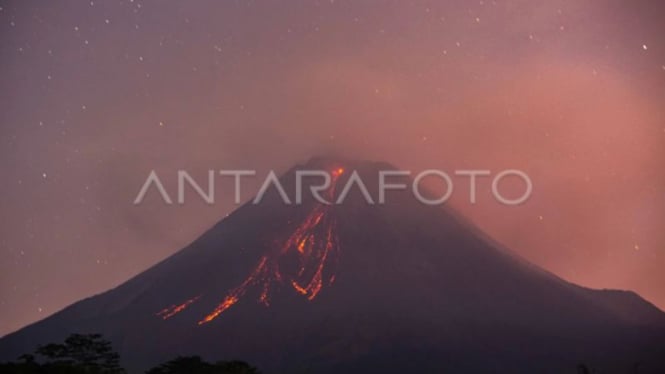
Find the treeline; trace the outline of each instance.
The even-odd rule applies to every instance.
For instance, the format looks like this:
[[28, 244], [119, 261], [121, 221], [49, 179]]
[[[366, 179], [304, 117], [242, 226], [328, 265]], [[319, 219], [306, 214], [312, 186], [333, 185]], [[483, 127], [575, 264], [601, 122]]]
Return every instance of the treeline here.
[[[34, 353], [21, 355], [16, 362], [0, 363], [0, 373], [13, 374], [127, 374], [126, 370], [120, 366], [120, 355], [113, 350], [111, 343], [103, 338], [101, 334], [72, 334], [62, 343], [55, 343], [39, 346]], [[189, 374], [193, 373], [208, 374], [260, 374], [259, 370], [242, 361], [222, 361], [210, 363], [197, 356], [189, 356], [187, 357], [178, 357], [148, 370], [145, 374]]]

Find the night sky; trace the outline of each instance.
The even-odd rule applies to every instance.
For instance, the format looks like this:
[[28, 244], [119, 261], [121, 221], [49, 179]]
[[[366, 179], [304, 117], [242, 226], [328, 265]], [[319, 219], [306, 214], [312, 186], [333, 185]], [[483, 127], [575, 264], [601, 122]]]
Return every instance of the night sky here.
[[[492, 236], [532, 262], [584, 287], [632, 289], [661, 308], [665, 307], [665, 42], [665, 5], [657, 1], [331, 1], [0, 1], [0, 336], [49, 315], [77, 300], [110, 289], [180, 249], [234, 209], [232, 183], [219, 180], [217, 204], [210, 206], [192, 198], [186, 205], [164, 205], [155, 193], [142, 205], [131, 204], [152, 168], [173, 188], [177, 169], [187, 169], [194, 177], [205, 178], [207, 170], [250, 168], [283, 170], [314, 155], [333, 153], [347, 157], [390, 161], [404, 169], [524, 169], [535, 185], [532, 198], [520, 207], [505, 207], [488, 196], [489, 183], [480, 186], [478, 204], [471, 206], [463, 179], [457, 179], [452, 204]], [[263, 180], [249, 180], [242, 197], [251, 197]]]

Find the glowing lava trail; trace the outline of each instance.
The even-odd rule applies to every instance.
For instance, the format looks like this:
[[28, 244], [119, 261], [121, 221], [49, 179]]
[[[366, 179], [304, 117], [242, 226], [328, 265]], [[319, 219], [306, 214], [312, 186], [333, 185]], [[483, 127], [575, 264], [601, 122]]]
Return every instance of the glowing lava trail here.
[[155, 315], [165, 320], [184, 310], [186, 308], [191, 304], [198, 300], [202, 296], [200, 295], [188, 300], [181, 304], [177, 305], [172, 305], [162, 310]]
[[[213, 320], [230, 308], [251, 290], [256, 289], [259, 296], [257, 302], [269, 307], [271, 290], [278, 285], [285, 284], [309, 300], [313, 300], [319, 293], [325, 285], [331, 285], [335, 278], [334, 273], [330, 268], [336, 264], [339, 253], [335, 219], [329, 212], [332, 206], [318, 203], [288, 238], [280, 245], [269, 253], [262, 256], [249, 276], [238, 286], [230, 290], [226, 296], [217, 306], [214, 310], [197, 323], [201, 325]], [[157, 314], [165, 320], [183, 310], [200, 297], [196, 297], [180, 305], [167, 308]], [[332, 201], [334, 197], [336, 182], [344, 172], [344, 168], [337, 168], [331, 172], [331, 186], [326, 192], [328, 201]], [[287, 266], [294, 258], [297, 267]]]

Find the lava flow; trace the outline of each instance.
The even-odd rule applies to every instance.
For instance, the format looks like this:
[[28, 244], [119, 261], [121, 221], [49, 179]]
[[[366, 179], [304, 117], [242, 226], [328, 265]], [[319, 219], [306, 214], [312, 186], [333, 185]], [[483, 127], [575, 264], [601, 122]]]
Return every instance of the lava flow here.
[[186, 308], [191, 304], [198, 300], [201, 296], [200, 295], [188, 300], [181, 304], [177, 305], [172, 305], [156, 313], [156, 316], [160, 317], [165, 320], [184, 310]]
[[[197, 323], [201, 325], [213, 320], [237, 303], [247, 292], [253, 289], [260, 290], [257, 302], [269, 307], [272, 288], [284, 283], [309, 300], [313, 300], [319, 293], [325, 285], [330, 285], [334, 282], [335, 276], [331, 268], [335, 265], [339, 253], [335, 218], [330, 213], [331, 205], [318, 203], [287, 239], [282, 242], [277, 248], [262, 256], [253, 270], [241, 284], [230, 290], [224, 299], [219, 303], [215, 309]], [[197, 297], [177, 306], [167, 308], [158, 314], [164, 320], [180, 312], [199, 298]], [[337, 168], [331, 172], [331, 185], [326, 192], [328, 200], [332, 201], [335, 191], [336, 182], [344, 172], [344, 168]], [[297, 267], [287, 266], [285, 260], [294, 258]]]

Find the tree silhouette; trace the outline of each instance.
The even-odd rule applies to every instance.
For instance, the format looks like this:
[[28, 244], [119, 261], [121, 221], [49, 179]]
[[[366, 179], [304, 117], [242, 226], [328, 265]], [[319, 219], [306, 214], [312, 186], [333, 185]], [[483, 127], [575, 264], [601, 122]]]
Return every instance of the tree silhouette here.
[[214, 373], [237, 374], [261, 374], [258, 370], [247, 363], [243, 361], [219, 361], [213, 365], [220, 371]]
[[72, 334], [61, 344], [53, 343], [38, 347], [34, 355], [28, 354], [22, 355], [17, 363], [6, 363], [0, 364], [0, 373], [16, 373], [29, 374], [33, 373], [94, 374], [121, 374], [126, 372], [119, 364], [119, 355], [112, 348], [111, 343], [103, 339], [101, 334]]
[[[5, 374], [123, 374], [127, 372], [119, 365], [119, 355], [113, 350], [110, 342], [103, 339], [102, 334], [72, 334], [62, 343], [53, 343], [37, 347], [35, 354], [25, 354], [19, 357], [17, 362], [0, 363], [0, 373]], [[178, 357], [149, 370], [146, 374], [261, 374], [257, 369], [242, 361], [221, 361], [214, 363], [205, 362], [200, 356], [189, 356], [187, 357]]]
[[188, 374], [192, 373], [209, 374], [261, 374], [257, 369], [242, 361], [222, 361], [215, 363], [208, 363], [198, 356], [188, 356], [184, 357], [178, 357], [149, 370], [145, 374]]
[[72, 334], [65, 340], [64, 344], [50, 344], [38, 347], [36, 353], [46, 358], [49, 365], [56, 367], [76, 367], [88, 373], [95, 373], [113, 374], [126, 372], [119, 365], [119, 357], [118, 353], [114, 352], [110, 342], [103, 339], [101, 334]]

